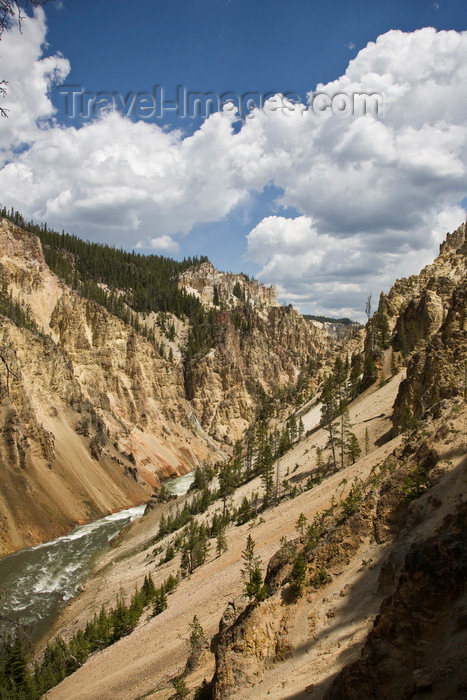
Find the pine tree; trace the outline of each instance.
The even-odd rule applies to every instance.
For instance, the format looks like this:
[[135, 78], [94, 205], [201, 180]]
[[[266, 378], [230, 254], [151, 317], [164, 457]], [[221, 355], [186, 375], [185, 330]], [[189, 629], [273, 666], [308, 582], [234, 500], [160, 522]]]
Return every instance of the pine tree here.
[[154, 583], [150, 573], [145, 576], [141, 592], [144, 604], [147, 605], [151, 601], [154, 596], [156, 591]]
[[246, 543], [246, 549], [241, 553], [245, 563], [242, 572], [242, 577], [245, 582], [245, 592], [248, 597], [256, 602], [260, 602], [266, 598], [268, 594], [267, 586], [263, 583], [263, 579], [260, 566], [261, 562], [260, 558], [256, 556], [254, 551], [255, 547], [255, 542], [249, 534]]
[[323, 383], [323, 387], [321, 396], [322, 404], [321, 414], [322, 420], [329, 432], [329, 438], [331, 447], [333, 467], [337, 469], [336, 455], [335, 450], [335, 439], [333, 422], [338, 410], [336, 395], [334, 378], [330, 375], [325, 378]]
[[290, 577], [290, 588], [292, 595], [296, 598], [300, 597], [302, 593], [306, 580], [307, 566], [304, 557], [302, 553], [300, 553], [295, 560]]
[[167, 598], [167, 594], [164, 585], [157, 589], [156, 589], [154, 597], [153, 616], [159, 615], [161, 613], [166, 609], [168, 605]]
[[383, 311], [378, 313], [378, 322], [379, 340], [380, 344], [383, 349], [387, 349], [389, 346], [389, 325], [388, 318], [385, 312]]
[[264, 490], [264, 508], [269, 506], [274, 489], [274, 469], [273, 465], [274, 459], [271, 443], [271, 437], [267, 429], [267, 424], [265, 420], [261, 420], [258, 425], [257, 430], [257, 453], [256, 470], [260, 475]]
[[[33, 682], [31, 674], [28, 668], [28, 660], [24, 641], [19, 632], [17, 632], [11, 645], [8, 650], [4, 667], [6, 676], [13, 689], [19, 689], [23, 690], [27, 693], [32, 692]], [[26, 693], [24, 697], [30, 697]]]
[[350, 432], [347, 438], [346, 446], [347, 454], [351, 464], [353, 464], [358, 460], [361, 455], [362, 451], [360, 445], [356, 436], [353, 432]]
[[227, 501], [233, 494], [239, 482], [238, 475], [232, 462], [226, 462], [221, 465], [218, 476], [219, 488], [218, 495], [223, 501], [223, 515], [225, 516], [227, 508]]
[[218, 556], [220, 556], [228, 549], [227, 545], [227, 541], [225, 531], [225, 526], [219, 530], [217, 535], [216, 544], [216, 551]]
[[366, 427], [365, 430], [365, 454], [368, 455], [370, 450], [370, 446], [369, 435], [368, 427]]
[[302, 513], [301, 512], [296, 522], [295, 527], [300, 533], [301, 536], [303, 536], [307, 522], [307, 520], [306, 516]]
[[181, 568], [184, 573], [191, 574], [196, 568], [204, 563], [209, 549], [208, 534], [204, 522], [200, 525], [193, 519], [189, 522], [182, 548], [182, 557]]
[[318, 470], [321, 470], [324, 465], [323, 458], [323, 452], [322, 448], [318, 446], [317, 448], [316, 446], [316, 466]]
[[351, 427], [349, 411], [346, 404], [343, 404], [344, 407], [341, 414], [340, 419], [340, 438], [339, 442], [341, 450], [341, 469], [343, 469], [345, 465], [344, 462], [345, 448], [347, 444], [347, 438], [350, 433]]
[[197, 616], [195, 614], [192, 621], [190, 624], [190, 629], [189, 644], [191, 649], [206, 641], [206, 637], [202, 626]]
[[237, 512], [237, 524], [241, 525], [247, 522], [251, 519], [252, 515], [252, 510], [250, 502], [246, 496], [244, 496], [240, 506]]

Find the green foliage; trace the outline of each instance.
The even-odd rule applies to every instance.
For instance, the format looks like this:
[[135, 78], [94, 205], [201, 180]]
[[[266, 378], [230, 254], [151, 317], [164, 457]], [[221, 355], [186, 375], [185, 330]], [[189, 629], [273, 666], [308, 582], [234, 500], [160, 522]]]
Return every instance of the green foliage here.
[[189, 643], [191, 650], [198, 646], [206, 641], [206, 637], [202, 626], [197, 616], [195, 614], [192, 621], [190, 624], [190, 628]]
[[175, 556], [175, 549], [173, 545], [174, 544], [169, 544], [166, 549], [166, 552], [162, 563], [166, 563], [172, 560]]
[[247, 497], [248, 496], [244, 496], [240, 506], [237, 511], [237, 524], [241, 525], [249, 521], [254, 515], [254, 510], [251, 506], [251, 504]]
[[326, 531], [323, 520], [323, 515], [317, 514], [310, 525], [308, 527], [306, 533], [307, 540], [306, 549], [311, 550], [315, 548], [321, 538], [322, 538]]
[[306, 577], [307, 569], [306, 562], [302, 553], [299, 553], [295, 560], [290, 577], [290, 590], [293, 596], [296, 598], [300, 597], [303, 591], [303, 588], [306, 582]]
[[211, 467], [207, 467], [207, 466], [202, 468], [198, 467], [195, 469], [193, 482], [190, 487], [190, 490], [202, 491], [208, 488], [209, 484], [212, 480], [214, 476], [214, 471]]
[[245, 301], [245, 294], [244, 287], [239, 283], [241, 282], [237, 281], [234, 286], [232, 291], [233, 295], [237, 297], [240, 301]]
[[268, 588], [263, 582], [263, 578], [260, 566], [261, 562], [260, 558], [255, 555], [255, 543], [251, 536], [252, 535], [248, 535], [245, 549], [242, 555], [244, 562], [244, 566], [242, 570], [242, 577], [245, 583], [245, 593], [248, 597], [256, 602], [260, 602], [268, 597]]
[[217, 495], [206, 486], [201, 493], [195, 494], [190, 501], [186, 501], [182, 510], [177, 507], [175, 512], [170, 512], [167, 516], [161, 515], [159, 522], [158, 532], [154, 540], [156, 542], [162, 539], [168, 534], [174, 532], [187, 525], [195, 515], [205, 512], [209, 506], [216, 499]]
[[209, 549], [208, 532], [204, 523], [199, 524], [195, 519], [191, 519], [186, 531], [182, 546], [181, 572], [185, 575], [190, 574], [199, 566], [204, 563]]
[[[86, 298], [97, 302], [150, 339], [154, 337], [146, 327], [141, 325], [135, 312], [146, 313], [153, 312], [169, 312], [181, 317], [185, 315], [195, 324], [205, 316], [200, 300], [177, 287], [177, 276], [190, 267], [199, 265], [208, 260], [206, 256], [187, 258], [180, 262], [163, 256], [142, 254], [130, 252], [103, 244], [86, 242], [73, 235], [55, 232], [44, 225], [40, 226], [31, 222], [26, 222], [18, 212], [8, 212], [4, 209], [2, 214], [18, 225], [40, 237], [47, 264], [65, 283]], [[169, 339], [174, 339], [174, 328], [169, 324], [165, 331]]]
[[377, 368], [373, 353], [374, 352], [369, 352], [365, 358], [364, 369], [364, 375], [369, 383], [375, 381], [377, 374]]
[[184, 679], [179, 677], [172, 680], [172, 684], [175, 690], [177, 700], [182, 700], [188, 696], [189, 692]]
[[0, 315], [6, 316], [11, 321], [19, 328], [25, 328], [36, 334], [41, 334], [41, 330], [33, 318], [31, 310], [28, 304], [14, 299], [11, 292], [8, 292], [7, 285], [3, 282], [0, 287]]
[[3, 663], [0, 669], [0, 698], [34, 698], [39, 697], [35, 691], [33, 678], [28, 666], [28, 658], [25, 638], [20, 629], [17, 629], [15, 635], [6, 648], [4, 655]]
[[305, 528], [307, 524], [307, 520], [306, 516], [302, 513], [301, 512], [295, 524], [295, 528], [299, 531], [300, 535], [303, 536], [305, 531]]
[[350, 490], [346, 498], [341, 502], [342, 511], [344, 519], [348, 519], [353, 515], [357, 513], [363, 500], [363, 496], [364, 494], [362, 485], [360, 480], [356, 477]]
[[316, 466], [319, 471], [324, 465], [323, 456], [323, 452], [322, 448], [318, 447], [316, 449]]
[[313, 579], [313, 583], [316, 588], [322, 587], [328, 583], [332, 580], [331, 576], [324, 567], [319, 567], [315, 572]]
[[219, 530], [217, 535], [216, 544], [216, 551], [219, 556], [228, 549], [226, 536], [224, 527]]
[[346, 452], [349, 460], [351, 464], [354, 464], [359, 458], [361, 456], [362, 450], [356, 436], [353, 432], [349, 432], [347, 436], [346, 448]]
[[155, 591], [154, 600], [153, 610], [152, 612], [153, 616], [156, 616], [163, 612], [167, 608], [168, 604], [167, 598], [167, 594], [164, 585]]
[[425, 492], [428, 484], [428, 478], [427, 471], [423, 464], [419, 464], [406, 476], [400, 488], [400, 492], [404, 495], [404, 500], [409, 501], [416, 499]]
[[245, 585], [245, 589], [246, 595], [257, 603], [266, 599], [269, 593], [267, 585], [263, 584], [263, 578], [262, 573], [259, 567], [255, 567], [252, 572], [249, 579]]
[[380, 345], [383, 349], [388, 349], [389, 345], [390, 334], [389, 323], [387, 315], [384, 311], [379, 311], [377, 315], [377, 328], [379, 337], [379, 341]]
[[223, 511], [226, 512], [227, 501], [231, 495], [232, 496], [240, 482], [239, 474], [233, 462], [226, 462], [221, 465], [218, 475], [219, 488], [218, 495], [223, 501]]

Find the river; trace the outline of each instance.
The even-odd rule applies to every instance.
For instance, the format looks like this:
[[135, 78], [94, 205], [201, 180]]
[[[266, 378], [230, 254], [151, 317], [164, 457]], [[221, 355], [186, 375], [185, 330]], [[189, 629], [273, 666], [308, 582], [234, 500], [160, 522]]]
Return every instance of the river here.
[[[54, 540], [26, 549], [20, 550], [10, 555], [0, 558], [0, 615], [12, 618], [28, 626], [32, 640], [38, 640], [48, 630], [67, 601], [73, 597], [89, 575], [97, 558], [110, 547], [110, 541], [132, 520], [143, 515], [146, 505], [142, 505], [114, 513], [103, 518], [75, 528], [68, 534]], [[186, 493], [194, 478], [194, 472], [181, 477], [167, 481], [166, 486], [169, 492], [179, 495]], [[0, 621], [0, 634], [2, 634], [2, 624]]]

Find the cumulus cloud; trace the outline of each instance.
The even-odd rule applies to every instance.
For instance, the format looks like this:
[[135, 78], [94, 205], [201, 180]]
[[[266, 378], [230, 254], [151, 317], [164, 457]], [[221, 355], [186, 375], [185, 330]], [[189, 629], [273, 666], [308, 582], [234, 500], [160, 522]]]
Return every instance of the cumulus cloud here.
[[[0, 181], [3, 202], [34, 218], [104, 241], [174, 254], [179, 249], [173, 235], [188, 234], [196, 224], [219, 221], [271, 184], [282, 193], [261, 221], [255, 221], [247, 239], [246, 257], [260, 267], [259, 278], [277, 284], [283, 299], [329, 313], [359, 315], [369, 290], [376, 294], [399, 276], [411, 273], [432, 259], [433, 253], [446, 231], [458, 225], [464, 216], [459, 204], [466, 194], [467, 128], [467, 34], [428, 28], [408, 34], [398, 31], [389, 31], [360, 51], [340, 78], [309, 93], [309, 104], [296, 106], [276, 100], [257, 110], [240, 126], [232, 112], [212, 114], [192, 136], [161, 129], [156, 123], [129, 120], [114, 111], [76, 128], [55, 123], [50, 90], [67, 76], [70, 67], [64, 56], [43, 56], [46, 28], [42, 10], [25, 25], [22, 37], [5, 35], [1, 45], [3, 65], [10, 83], [8, 98], [11, 116], [1, 122], [0, 145], [3, 158]], [[311, 109], [317, 92], [328, 96], [379, 93], [383, 109], [374, 114], [339, 114]], [[298, 216], [279, 216], [291, 208]]]
[[45, 42], [46, 28], [44, 12], [38, 8], [33, 18], [26, 17], [22, 20], [21, 35], [16, 27], [9, 31], [3, 33], [0, 47], [2, 79], [7, 80], [7, 98], [3, 106], [7, 109], [9, 118], [1, 121], [0, 152], [3, 159], [10, 157], [12, 149], [32, 143], [41, 136], [41, 129], [46, 128], [47, 120], [54, 116], [55, 110], [49, 97], [49, 91], [53, 86], [62, 82], [70, 71], [70, 65], [67, 59], [59, 55], [42, 57], [42, 48]]
[[174, 254], [179, 251], [179, 244], [175, 241], [168, 235], [164, 234], [165, 235], [159, 237], [153, 238], [148, 241], [140, 241], [134, 246], [138, 249], [145, 248], [149, 248], [152, 250], [157, 252]]

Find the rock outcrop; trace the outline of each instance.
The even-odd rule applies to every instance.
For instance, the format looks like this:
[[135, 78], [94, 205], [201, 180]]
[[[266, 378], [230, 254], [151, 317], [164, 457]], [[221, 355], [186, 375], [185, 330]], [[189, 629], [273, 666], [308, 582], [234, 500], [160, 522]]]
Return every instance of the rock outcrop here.
[[[436, 416], [441, 412], [443, 400], [458, 396], [465, 399], [467, 395], [467, 283], [466, 279], [467, 257], [466, 225], [457, 230], [441, 247], [441, 254], [432, 266], [426, 287], [417, 300], [413, 299], [399, 318], [398, 325], [415, 329], [409, 337], [410, 346], [416, 349], [408, 364], [407, 378], [401, 385], [394, 409], [393, 424], [396, 431], [409, 427], [417, 420], [425, 418], [430, 414]], [[409, 309], [412, 317], [409, 326], [407, 320]]]
[[325, 700], [349, 700], [368, 699], [403, 700], [424, 695], [441, 699], [463, 697], [467, 691], [467, 674], [464, 651], [467, 646], [467, 593], [465, 584], [467, 575], [467, 546], [464, 521], [463, 529], [438, 535], [413, 546], [406, 558], [395, 592], [383, 602], [381, 609], [363, 649], [360, 659], [343, 670], [325, 696]]
[[216, 671], [213, 681], [212, 700], [225, 700], [238, 697], [239, 690], [243, 687], [256, 685], [264, 671], [276, 661], [278, 640], [284, 614], [279, 601], [271, 599], [259, 609], [252, 604], [248, 605], [245, 599], [240, 598], [229, 604], [220, 622], [219, 633], [216, 643]]
[[179, 287], [199, 298], [205, 307], [226, 305], [232, 308], [246, 301], [251, 306], [259, 311], [267, 310], [271, 307], [279, 307], [275, 286], [266, 286], [242, 274], [229, 273], [217, 271], [210, 262], [205, 262], [198, 266], [191, 268], [180, 275], [178, 279]]

